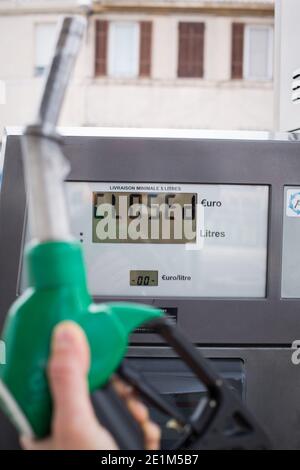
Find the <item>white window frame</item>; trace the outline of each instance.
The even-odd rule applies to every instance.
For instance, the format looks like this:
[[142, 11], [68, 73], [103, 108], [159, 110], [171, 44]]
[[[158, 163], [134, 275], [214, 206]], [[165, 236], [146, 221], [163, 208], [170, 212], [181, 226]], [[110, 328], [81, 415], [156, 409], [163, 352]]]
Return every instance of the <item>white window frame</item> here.
[[[139, 74], [139, 67], [140, 45], [140, 25], [139, 21], [123, 20], [114, 20], [109, 22], [108, 40], [107, 63], [108, 67], [107, 68], [107, 73], [108, 77], [115, 79], [133, 79], [138, 78]], [[113, 52], [115, 47], [113, 29], [119, 24], [133, 25], [136, 27], [137, 41], [136, 46], [136, 50], [134, 51], [136, 60], [136, 70], [134, 74], [122, 75], [121, 73], [120, 75], [112, 72], [113, 68], [114, 52]]]
[[[271, 81], [273, 78], [273, 69], [274, 37], [274, 30], [273, 25], [263, 24], [245, 24], [244, 48], [243, 65], [243, 75], [245, 80], [254, 81]], [[251, 29], [255, 29], [268, 30], [268, 39], [267, 76], [262, 78], [263, 77], [255, 77], [250, 74], [250, 41]]]

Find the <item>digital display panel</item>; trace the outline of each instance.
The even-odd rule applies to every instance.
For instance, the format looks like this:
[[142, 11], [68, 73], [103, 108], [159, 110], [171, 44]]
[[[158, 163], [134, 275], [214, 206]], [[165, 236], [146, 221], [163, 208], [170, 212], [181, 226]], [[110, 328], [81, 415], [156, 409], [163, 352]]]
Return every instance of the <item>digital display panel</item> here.
[[135, 271], [131, 270], [130, 273], [130, 285], [133, 286], [158, 286], [158, 271], [140, 271], [142, 270]]
[[[81, 241], [87, 262], [89, 285], [93, 295], [129, 297], [203, 297], [264, 298], [266, 294], [267, 250], [269, 186], [257, 185], [203, 184], [120, 182], [91, 183], [79, 182], [67, 182], [67, 188], [73, 233]], [[145, 273], [138, 276], [138, 271], [146, 272], [157, 271], [157, 285], [152, 284]]]
[[[67, 182], [66, 186], [72, 233], [81, 242], [86, 262], [89, 288], [94, 297], [120, 298], [262, 298], [266, 297], [269, 189], [267, 185], [152, 183], [128, 182]], [[286, 228], [285, 262], [290, 263], [288, 255], [291, 251], [290, 235]], [[285, 295], [298, 295], [298, 291], [291, 292], [291, 279], [286, 277], [284, 291]], [[296, 225], [298, 213], [287, 219], [290, 225]], [[123, 196], [123, 213], [119, 205], [118, 196]], [[21, 291], [26, 285], [26, 278], [22, 275]], [[99, 232], [98, 223], [108, 226], [103, 228], [104, 233]], [[100, 211], [107, 205], [109, 214]]]
[[178, 193], [118, 192], [93, 192], [93, 243], [136, 243], [181, 244], [196, 242], [196, 213], [197, 193]]

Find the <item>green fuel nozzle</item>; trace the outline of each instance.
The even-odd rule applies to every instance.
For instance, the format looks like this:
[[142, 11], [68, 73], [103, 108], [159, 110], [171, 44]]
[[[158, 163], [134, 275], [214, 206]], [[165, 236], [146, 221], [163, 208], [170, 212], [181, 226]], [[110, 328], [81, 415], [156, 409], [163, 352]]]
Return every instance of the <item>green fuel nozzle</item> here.
[[[85, 20], [80, 17], [64, 18], [51, 66], [49, 70], [35, 124], [26, 128], [22, 140], [23, 162], [27, 195], [29, 227], [32, 241], [28, 245], [24, 253], [24, 259], [29, 279], [29, 287], [12, 306], [8, 314], [2, 336], [6, 346], [6, 365], [0, 365], [0, 403], [17, 427], [20, 433], [40, 438], [46, 436], [50, 431], [52, 407], [46, 372], [52, 332], [56, 324], [64, 320], [71, 320], [78, 323], [85, 331], [91, 351], [91, 365], [88, 377], [90, 392], [108, 386], [110, 377], [120, 365], [126, 353], [130, 334], [140, 325], [163, 314], [160, 310], [137, 304], [94, 304], [88, 290], [84, 262], [81, 247], [73, 238], [70, 231], [67, 207], [64, 191], [64, 183], [69, 167], [61, 149], [61, 140], [56, 131], [56, 126], [65, 93], [85, 29]], [[141, 435], [129, 442], [128, 430], [119, 437], [119, 445], [125, 448], [143, 447]], [[115, 396], [113, 410], [120, 408], [121, 424], [129, 420], [128, 414], [117, 401]], [[113, 396], [113, 391], [109, 389], [109, 397]]]
[[85, 331], [91, 350], [91, 364], [88, 379], [91, 392], [104, 386], [120, 365], [127, 351], [129, 335], [140, 325], [161, 315], [160, 311], [143, 305], [124, 303], [94, 305], [88, 291], [81, 247], [77, 242], [50, 241], [41, 243], [32, 244], [27, 247], [25, 257], [28, 270], [30, 287], [12, 306], [9, 312], [4, 330], [3, 339], [6, 345], [6, 365], [0, 366], [0, 376], [2, 385], [14, 401], [16, 406], [10, 406], [3, 398], [0, 390], [0, 399], [22, 434], [29, 434], [38, 437], [45, 437], [50, 432], [51, 408], [51, 398], [48, 388], [46, 372], [52, 331], [56, 324], [64, 320], [76, 321]]

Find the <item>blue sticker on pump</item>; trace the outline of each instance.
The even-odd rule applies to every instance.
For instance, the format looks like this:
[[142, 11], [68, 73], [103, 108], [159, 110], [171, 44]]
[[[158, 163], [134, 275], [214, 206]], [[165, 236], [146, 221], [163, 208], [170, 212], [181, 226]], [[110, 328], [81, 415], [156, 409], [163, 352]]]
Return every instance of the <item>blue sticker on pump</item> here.
[[289, 217], [300, 217], [300, 190], [298, 187], [297, 189], [289, 190], [287, 192], [287, 206], [286, 215]]

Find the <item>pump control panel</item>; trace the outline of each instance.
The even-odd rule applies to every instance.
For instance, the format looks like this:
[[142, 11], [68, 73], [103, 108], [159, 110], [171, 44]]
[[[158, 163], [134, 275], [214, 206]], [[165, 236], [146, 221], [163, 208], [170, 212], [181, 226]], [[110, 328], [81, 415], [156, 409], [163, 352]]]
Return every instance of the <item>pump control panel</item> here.
[[[119, 300], [140, 302], [160, 307], [208, 357], [214, 360], [225, 379], [229, 378], [268, 433], [275, 448], [297, 448], [299, 431], [294, 417], [300, 413], [300, 370], [292, 359], [292, 343], [300, 338], [300, 252], [298, 248], [300, 233], [300, 145], [296, 134], [271, 136], [266, 133], [219, 133], [188, 131], [77, 129], [62, 130], [64, 137], [64, 152], [71, 162], [71, 171], [65, 185], [73, 235], [82, 245], [87, 267], [89, 288], [97, 302]], [[10, 304], [26, 288], [27, 282], [22, 256], [28, 231], [20, 145], [21, 131], [8, 130], [2, 146], [4, 164], [0, 203], [0, 319], [2, 324]], [[182, 367], [172, 353], [150, 329], [142, 326], [132, 337], [128, 357], [152, 378], [167, 377], [172, 385], [167, 391], [181, 404], [181, 394], [200, 393], [191, 378], [186, 386]], [[8, 434], [0, 425], [0, 447]], [[166, 384], [160, 382], [161, 393], [165, 393]]]

